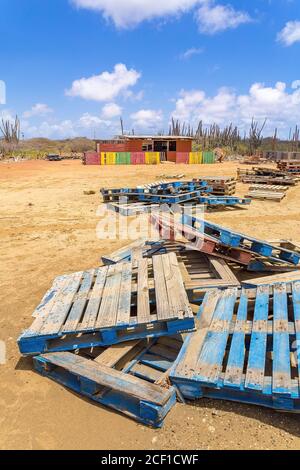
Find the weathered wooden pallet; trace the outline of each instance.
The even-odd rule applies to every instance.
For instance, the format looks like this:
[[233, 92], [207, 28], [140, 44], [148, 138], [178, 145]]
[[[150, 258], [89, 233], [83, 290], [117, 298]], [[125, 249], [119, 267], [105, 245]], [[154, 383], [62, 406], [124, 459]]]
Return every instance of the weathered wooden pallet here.
[[280, 410], [300, 412], [300, 390], [299, 386], [300, 356], [300, 283], [290, 284], [290, 294], [285, 284], [276, 284], [270, 297], [270, 286], [258, 286], [253, 299], [253, 290], [243, 289], [240, 293], [236, 288], [225, 291], [211, 291], [207, 293], [199, 312], [198, 329], [194, 334], [188, 335], [170, 373], [171, 382], [177, 386], [183, 396], [189, 399], [204, 397], [224, 399], [265, 406]]
[[252, 199], [267, 200], [278, 202], [282, 202], [280, 201], [286, 196], [286, 192], [276, 192], [272, 190], [271, 191], [265, 190], [250, 190], [247, 194], [246, 196]]
[[190, 226], [199, 230], [205, 235], [209, 236], [216, 240], [223, 245], [227, 245], [233, 248], [239, 248], [248, 252], [251, 253], [266, 257], [277, 262], [290, 263], [294, 265], [299, 264], [300, 258], [300, 254], [291, 250], [276, 246], [264, 241], [252, 237], [212, 223], [205, 220], [201, 220], [187, 215], [183, 215], [182, 220], [185, 225]]
[[151, 257], [157, 254], [175, 252], [176, 254], [184, 285], [190, 300], [194, 302], [203, 297], [202, 292], [208, 289], [217, 288], [223, 289], [228, 287], [239, 286], [240, 284], [236, 277], [226, 262], [222, 259], [207, 255], [197, 250], [187, 249], [183, 243], [162, 240], [159, 242], [151, 242], [147, 245], [142, 241], [128, 245], [118, 252], [112, 255], [108, 255], [101, 259], [107, 263], [110, 259], [110, 263], [122, 262], [126, 260], [134, 262], [143, 257]]
[[194, 200], [198, 201], [201, 196], [201, 191], [197, 190], [196, 191], [184, 192], [172, 195], [160, 194], [146, 193], [142, 193], [138, 196], [138, 200], [143, 202], [147, 202], [163, 204], [176, 204], [180, 203]]
[[242, 280], [242, 285], [247, 288], [252, 288], [256, 286], [265, 285], [272, 285], [280, 283], [289, 283], [299, 281], [300, 283], [300, 270], [296, 270], [298, 271], [292, 271], [275, 274], [268, 276], [263, 276], [258, 278], [254, 278], [243, 281]]
[[251, 203], [251, 198], [243, 198], [231, 196], [202, 196], [198, 199], [199, 203], [204, 204], [211, 206], [222, 205], [226, 206], [245, 205], [250, 205]]
[[142, 423], [156, 427], [161, 427], [165, 417], [176, 401], [176, 394], [174, 388], [167, 383], [168, 371], [174, 362], [182, 346], [182, 337], [163, 337], [152, 340], [137, 340], [112, 346], [106, 349], [100, 348], [83, 349], [78, 353], [62, 352], [50, 353], [38, 356], [33, 359], [35, 369], [44, 376], [48, 377], [84, 396], [103, 405], [110, 407]]
[[62, 351], [102, 345], [110, 345], [133, 339], [175, 334], [194, 328], [194, 318], [185, 289], [175, 253], [154, 256], [152, 260], [142, 259], [134, 265], [130, 262], [101, 267], [92, 271], [75, 273], [64, 279], [55, 294], [44, 306], [43, 312], [37, 316], [31, 327], [22, 334], [18, 340], [19, 348], [22, 354], [30, 355], [48, 352]]
[[129, 204], [128, 203], [116, 202], [110, 202], [106, 204], [107, 209], [111, 210], [120, 214], [124, 216], [131, 216], [138, 215], [142, 213], [148, 213], [154, 211], [159, 211], [160, 209], [160, 205], [158, 204], [152, 204], [140, 202], [137, 203], [133, 202]]
[[290, 188], [285, 186], [279, 185], [273, 185], [264, 184], [260, 185], [252, 185], [249, 187], [249, 191], [266, 191], [283, 192], [287, 192], [289, 189]]
[[257, 176], [243, 176], [241, 175], [238, 179], [244, 183], [256, 184], [260, 184], [281, 185], [295, 186], [297, 182], [294, 177], [279, 177]]
[[157, 214], [150, 214], [150, 221], [157, 231], [161, 239], [178, 240], [180, 239], [185, 242], [187, 248], [200, 251], [209, 255], [218, 257], [228, 261], [232, 261], [242, 265], [248, 266], [253, 258], [253, 254], [247, 250], [224, 245], [219, 242], [216, 238], [202, 233], [197, 229], [190, 226], [182, 224], [169, 217], [167, 218]]

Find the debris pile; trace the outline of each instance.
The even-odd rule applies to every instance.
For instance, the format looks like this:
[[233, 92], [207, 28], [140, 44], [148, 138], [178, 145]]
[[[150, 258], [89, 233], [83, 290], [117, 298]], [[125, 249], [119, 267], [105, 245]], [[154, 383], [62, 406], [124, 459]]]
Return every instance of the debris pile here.
[[[102, 255], [99, 268], [58, 277], [33, 314], [33, 323], [18, 339], [19, 351], [26, 356], [31, 356], [37, 372], [98, 403], [116, 410], [147, 425], [161, 427], [165, 417], [178, 400], [184, 402], [204, 397], [250, 403], [283, 411], [296, 412], [300, 411], [299, 362], [299, 347], [298, 335], [300, 316], [300, 246], [284, 240], [264, 241], [213, 223], [191, 217], [164, 216], [154, 213], [149, 217], [159, 236], [154, 240], [137, 240], [109, 255]], [[262, 275], [251, 280], [252, 274], [246, 272], [254, 269]], [[277, 271], [275, 275], [263, 277], [264, 271]], [[242, 287], [238, 278], [242, 271], [243, 276]]]

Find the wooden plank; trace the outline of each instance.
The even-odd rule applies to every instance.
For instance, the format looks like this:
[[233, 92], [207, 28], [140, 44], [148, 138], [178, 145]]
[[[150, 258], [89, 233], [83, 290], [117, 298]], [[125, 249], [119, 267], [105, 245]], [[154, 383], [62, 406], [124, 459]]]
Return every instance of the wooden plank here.
[[110, 265], [108, 268], [105, 285], [103, 290], [101, 303], [98, 316], [96, 322], [96, 328], [102, 328], [115, 326], [117, 318], [118, 313], [119, 297], [121, 287], [122, 275], [122, 271], [123, 267], [122, 263], [119, 263], [115, 265]]
[[107, 266], [98, 268], [96, 272], [96, 278], [95, 283], [92, 289], [86, 310], [79, 329], [82, 330], [88, 330], [94, 328], [96, 319], [98, 314], [102, 294], [106, 279], [108, 268]]
[[140, 344], [144, 343], [142, 340], [134, 340], [123, 343], [114, 345], [108, 348], [93, 360], [97, 363], [104, 365], [108, 367], [114, 367], [123, 358]]
[[197, 330], [194, 334], [189, 334], [185, 342], [182, 350], [177, 360], [174, 365], [174, 375], [190, 378], [195, 374], [196, 367], [200, 353], [206, 337], [216, 307], [221, 297], [221, 291], [213, 290], [206, 294], [199, 312], [199, 317], [197, 321]]
[[227, 342], [229, 334], [229, 328], [232, 317], [237, 296], [237, 289], [228, 289], [223, 292], [219, 302], [215, 310], [209, 329], [208, 334], [202, 348], [196, 368], [199, 379], [204, 383], [217, 385], [222, 368], [223, 360], [225, 354]]
[[296, 281], [300, 281], [300, 271], [299, 269], [296, 271], [286, 272], [269, 276], [261, 277], [253, 279], [242, 281], [242, 285], [250, 285], [254, 286], [263, 285], [273, 285], [277, 283], [285, 283]]
[[62, 294], [57, 300], [53, 306], [39, 332], [40, 335], [52, 335], [57, 334], [60, 330], [68, 314], [75, 295], [79, 287], [83, 274], [82, 272], [72, 274], [70, 283], [62, 290]]
[[138, 274], [137, 297], [137, 322], [143, 324], [141, 323], [146, 323], [151, 322], [150, 310], [149, 299], [148, 272], [148, 259], [141, 259], [138, 263]]
[[46, 293], [43, 297], [41, 301], [32, 314], [33, 318], [42, 318], [47, 316], [56, 300], [56, 299], [60, 294], [61, 291], [69, 281], [70, 277], [69, 275], [63, 275], [65, 276], [60, 276], [55, 279], [50, 289]]
[[266, 354], [267, 334], [267, 326], [269, 303], [269, 286], [258, 286], [254, 314], [254, 319], [252, 327], [252, 332], [249, 353], [246, 375], [245, 384], [245, 389], [255, 390], [261, 392], [263, 391]]
[[84, 273], [82, 283], [74, 301], [72, 308], [64, 325], [62, 332], [68, 332], [76, 330], [79, 323], [87, 301], [88, 295], [90, 291], [92, 284], [95, 272], [95, 270], [91, 270]]
[[224, 380], [224, 386], [240, 388], [242, 383], [245, 352], [245, 342], [247, 319], [247, 314], [248, 302], [247, 291], [243, 288], [241, 295], [233, 334]]
[[[169, 303], [171, 303], [173, 311], [173, 317], [176, 318], [192, 317], [193, 315], [191, 308], [189, 304], [189, 300], [185, 289], [181, 274], [176, 255], [173, 251], [168, 256], [169, 260], [170, 274], [172, 277], [172, 289], [170, 289], [170, 284], [169, 286], [166, 277], [166, 284], [168, 293]], [[164, 267], [165, 270], [165, 264]], [[166, 276], [166, 270], [165, 273]]]
[[131, 368], [130, 373], [138, 377], [149, 381], [154, 383], [155, 382], [160, 380], [162, 376], [162, 372], [156, 369], [150, 367], [146, 365], [137, 363]]
[[[31, 336], [38, 335], [40, 330], [45, 322], [49, 314], [54, 307], [56, 302], [59, 302], [64, 296], [64, 289], [72, 283], [72, 275], [69, 275], [59, 282], [59, 289], [57, 293], [53, 297], [50, 301], [44, 303], [45, 297], [44, 295], [43, 301], [38, 306], [42, 308], [42, 314], [40, 315], [36, 314], [36, 309], [33, 315], [35, 319], [29, 328], [25, 332], [26, 336]], [[57, 285], [55, 280], [53, 285]], [[48, 293], [52, 290], [51, 290], [46, 292]]]
[[100, 385], [117, 391], [121, 393], [126, 393], [140, 400], [144, 400], [159, 405], [164, 405], [170, 396], [170, 391], [159, 387], [145, 381], [142, 381], [135, 377], [121, 372], [103, 365], [98, 364], [94, 362], [68, 352], [61, 353], [52, 353], [39, 356], [46, 359], [56, 366], [61, 367], [80, 377], [94, 381]]
[[155, 286], [156, 306], [157, 316], [158, 320], [162, 320], [170, 318], [170, 308], [169, 301], [166, 284], [164, 272], [163, 261], [162, 256], [154, 256], [152, 259], [153, 264], [154, 278]]
[[274, 285], [273, 310], [273, 365], [272, 388], [272, 392], [276, 394], [284, 394], [291, 395], [291, 377], [290, 354], [289, 336], [288, 327], [288, 310], [286, 286], [284, 284]]
[[175, 350], [165, 346], [166, 345], [156, 343], [149, 349], [149, 353], [151, 353], [166, 359], [173, 361], [177, 358], [178, 352], [179, 351], [175, 351]]
[[119, 298], [117, 318], [116, 325], [129, 324], [130, 320], [131, 304], [131, 299], [132, 291], [131, 293], [132, 281], [132, 263], [123, 263], [122, 269], [121, 280], [121, 285], [120, 289]]

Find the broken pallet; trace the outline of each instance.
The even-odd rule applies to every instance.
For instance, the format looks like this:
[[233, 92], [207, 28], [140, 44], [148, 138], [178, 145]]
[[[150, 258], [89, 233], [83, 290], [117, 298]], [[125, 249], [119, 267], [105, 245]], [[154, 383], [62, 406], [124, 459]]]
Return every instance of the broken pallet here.
[[18, 340], [19, 348], [22, 354], [31, 355], [53, 351], [63, 351], [102, 345], [109, 345], [133, 339], [174, 334], [194, 328], [194, 318], [185, 289], [175, 253], [155, 256], [152, 260], [141, 259], [134, 266], [129, 262], [106, 266], [86, 272], [75, 273], [62, 279], [60, 286], [44, 306], [29, 329], [24, 332]]
[[249, 403], [286, 411], [300, 412], [299, 364], [300, 350], [300, 283], [290, 284], [290, 289], [284, 284], [275, 284], [270, 297], [270, 285], [258, 287], [253, 297], [253, 290], [244, 289], [239, 292], [236, 288], [225, 291], [212, 291], [207, 293], [199, 313], [198, 330], [193, 334], [187, 336], [183, 347], [170, 373], [171, 382], [177, 386], [184, 397], [191, 399], [205, 397]]
[[165, 417], [176, 401], [175, 389], [167, 384], [168, 371], [174, 362], [182, 345], [182, 338], [180, 337], [161, 338], [149, 341], [139, 340], [116, 345], [105, 349], [98, 348], [84, 349], [77, 354], [66, 352], [59, 352], [40, 355], [33, 359], [36, 371], [45, 376], [100, 404], [110, 407], [144, 424], [160, 428]]

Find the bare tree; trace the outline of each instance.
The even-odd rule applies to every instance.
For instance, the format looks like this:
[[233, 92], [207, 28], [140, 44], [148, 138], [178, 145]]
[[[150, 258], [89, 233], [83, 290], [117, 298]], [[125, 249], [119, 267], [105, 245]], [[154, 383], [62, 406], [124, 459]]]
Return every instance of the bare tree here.
[[261, 127], [259, 127], [259, 123], [252, 118], [251, 126], [250, 127], [248, 141], [249, 151], [252, 156], [261, 145], [263, 140], [263, 135], [262, 133], [267, 121], [267, 119], [265, 119], [265, 120]]

